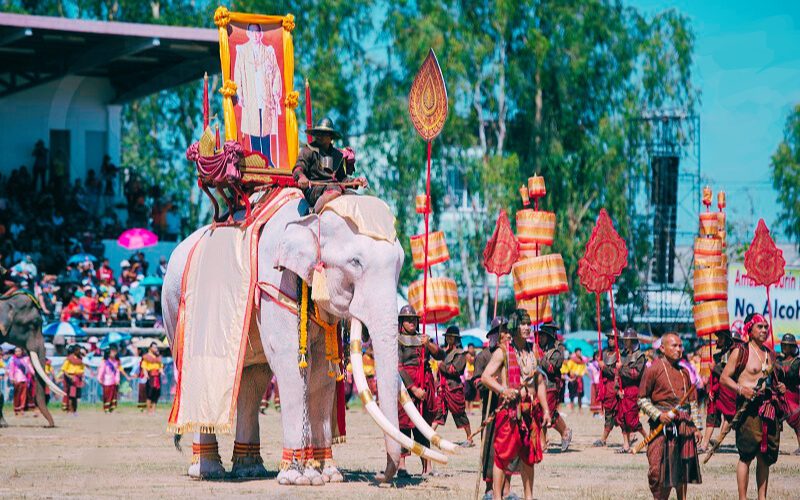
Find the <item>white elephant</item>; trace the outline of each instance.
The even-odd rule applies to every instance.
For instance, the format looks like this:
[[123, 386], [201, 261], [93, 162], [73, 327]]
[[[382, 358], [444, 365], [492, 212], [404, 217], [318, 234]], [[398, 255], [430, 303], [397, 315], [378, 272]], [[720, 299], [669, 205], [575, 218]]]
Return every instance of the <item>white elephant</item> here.
[[[354, 335], [360, 332], [362, 322], [368, 328], [374, 348], [378, 390], [381, 395], [397, 394], [397, 286], [404, 255], [398, 240], [386, 241], [361, 234], [352, 222], [331, 211], [323, 211], [322, 215], [302, 217], [308, 208], [304, 200], [293, 200], [284, 205], [264, 226], [258, 245], [258, 281], [272, 285], [291, 298], [299, 297], [297, 276], [309, 283], [318, 260], [318, 248], [325, 265], [330, 303], [323, 306], [327, 315], [353, 321]], [[250, 444], [258, 451], [259, 437], [258, 408], [268, 380], [275, 374], [281, 393], [283, 440], [284, 450], [299, 450], [307, 446], [326, 449], [332, 444], [331, 414], [335, 382], [328, 374], [323, 337], [313, 323], [309, 328], [309, 367], [302, 371], [298, 366], [298, 317], [262, 293], [257, 320], [267, 363], [244, 368], [238, 399], [235, 442]], [[203, 232], [203, 227], [178, 245], [170, 258], [163, 288], [163, 308], [166, 330], [171, 342], [175, 331], [182, 274], [191, 248]], [[391, 480], [396, 471], [400, 454], [397, 399], [393, 397], [380, 397], [380, 412], [372, 402], [373, 415], [386, 431], [387, 464], [382, 479]], [[342, 477], [331, 459], [318, 467], [300, 462], [287, 467], [283, 463], [277, 479], [282, 484], [321, 484], [325, 481], [341, 481]], [[189, 475], [202, 478], [220, 477], [226, 473], [219, 458], [205, 456], [189, 468]], [[266, 472], [257, 451], [250, 458], [235, 461], [231, 474], [236, 477], [263, 476]], [[215, 445], [216, 437], [212, 434], [195, 434], [195, 445]], [[354, 359], [360, 370], [360, 352]], [[418, 446], [411, 451], [422, 452]]]

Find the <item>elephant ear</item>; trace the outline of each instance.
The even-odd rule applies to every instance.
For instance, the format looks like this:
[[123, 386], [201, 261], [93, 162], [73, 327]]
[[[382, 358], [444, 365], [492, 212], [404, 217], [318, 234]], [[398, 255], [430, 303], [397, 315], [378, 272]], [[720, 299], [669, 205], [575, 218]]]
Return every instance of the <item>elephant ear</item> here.
[[287, 269], [296, 274], [308, 283], [311, 283], [313, 270], [318, 260], [318, 241], [314, 229], [317, 225], [317, 215], [311, 215], [287, 225], [277, 249], [277, 254], [274, 260], [274, 267], [279, 270]]

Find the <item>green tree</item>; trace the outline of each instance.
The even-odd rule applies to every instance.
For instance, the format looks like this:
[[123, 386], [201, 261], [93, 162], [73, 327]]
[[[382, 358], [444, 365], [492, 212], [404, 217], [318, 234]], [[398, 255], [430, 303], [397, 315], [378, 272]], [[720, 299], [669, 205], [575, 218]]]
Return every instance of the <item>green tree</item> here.
[[[631, 248], [642, 251], [622, 280], [621, 301], [642, 302], [637, 290], [646, 275], [648, 260], [630, 216], [640, 210], [630, 196], [629, 186], [644, 180], [648, 168], [636, 146], [647, 133], [636, 120], [644, 110], [668, 106], [692, 109], [698, 97], [691, 80], [693, 38], [686, 18], [671, 10], [647, 19], [635, 9], [607, 0], [585, 0], [569, 3], [531, 0], [518, 2], [472, 0], [467, 2], [403, 1], [389, 4], [382, 28], [391, 63], [379, 74], [370, 128], [399, 131], [389, 147], [394, 182], [381, 183], [384, 196], [394, 200], [401, 221], [411, 217], [412, 196], [420, 190], [419, 180], [423, 175], [422, 144], [412, 133], [405, 115], [405, 97], [415, 71], [430, 46], [437, 51], [450, 90], [451, 116], [434, 149], [440, 164], [456, 162], [464, 174], [476, 210], [462, 214], [465, 224], [459, 224], [455, 247], [466, 257], [454, 273], [465, 290], [467, 322], [485, 321], [491, 278], [483, 274], [479, 254], [492, 229], [499, 208], [518, 209], [517, 187], [536, 172], [544, 175], [549, 186], [543, 209], [555, 211], [558, 217], [557, 237], [553, 250], [563, 255], [572, 291], [556, 300], [556, 311], [567, 327], [594, 324], [594, 300], [584, 293], [576, 278], [577, 264], [599, 208], [606, 207]], [[411, 234], [417, 226], [401, 222], [401, 235]], [[379, 137], [373, 146], [387, 147]]]
[[786, 236], [792, 239], [796, 245], [800, 245], [800, 104], [797, 104], [787, 118], [784, 130], [784, 137], [771, 159], [772, 179], [774, 188], [778, 191], [778, 200], [782, 208], [780, 220]]

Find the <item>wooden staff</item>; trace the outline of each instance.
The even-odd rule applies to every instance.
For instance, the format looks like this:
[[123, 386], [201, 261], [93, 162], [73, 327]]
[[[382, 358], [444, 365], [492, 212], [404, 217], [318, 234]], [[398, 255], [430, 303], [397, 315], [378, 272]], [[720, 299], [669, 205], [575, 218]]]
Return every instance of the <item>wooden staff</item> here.
[[[659, 423], [659, 425], [641, 442], [635, 446], [631, 453], [636, 454], [642, 450], [646, 446], [651, 442], [660, 434], [664, 427], [664, 423]], [[686, 404], [690, 395], [691, 395], [696, 388], [692, 383], [689, 389], [683, 396], [675, 407], [669, 411], [673, 411]]]

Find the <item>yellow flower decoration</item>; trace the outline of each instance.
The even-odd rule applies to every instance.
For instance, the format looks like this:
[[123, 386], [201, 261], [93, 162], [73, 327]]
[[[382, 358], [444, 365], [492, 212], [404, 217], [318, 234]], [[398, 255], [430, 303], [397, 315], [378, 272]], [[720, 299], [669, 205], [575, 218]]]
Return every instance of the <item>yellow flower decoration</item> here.
[[288, 14], [283, 18], [282, 25], [282, 26], [286, 31], [291, 32], [294, 30], [295, 26], [295, 18], [292, 14]]
[[215, 11], [214, 18], [214, 23], [219, 27], [225, 27], [229, 24], [230, 20], [230, 14], [227, 8], [223, 6], [219, 6]]
[[297, 108], [299, 101], [299, 91], [291, 91], [286, 95], [284, 103], [286, 107], [291, 108]]
[[220, 92], [223, 96], [227, 97], [231, 97], [236, 95], [237, 87], [236, 83], [232, 80], [225, 80], [221, 89], [220, 88]]

